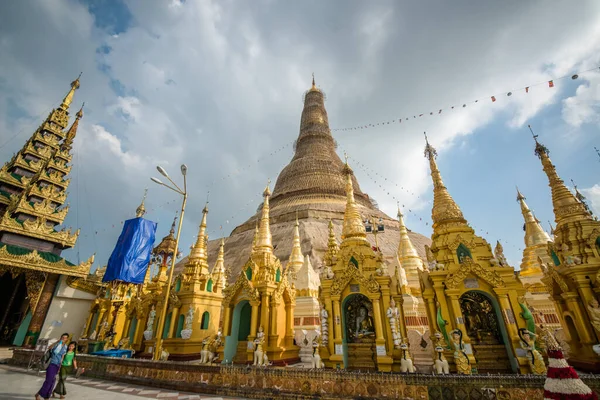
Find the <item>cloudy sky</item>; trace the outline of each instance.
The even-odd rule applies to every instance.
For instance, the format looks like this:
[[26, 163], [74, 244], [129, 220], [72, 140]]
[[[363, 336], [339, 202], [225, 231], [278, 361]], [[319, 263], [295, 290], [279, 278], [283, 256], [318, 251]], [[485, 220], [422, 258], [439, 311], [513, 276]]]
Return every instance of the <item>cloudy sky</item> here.
[[[85, 101], [85, 113], [76, 143], [69, 199], [72, 208], [65, 225], [82, 228], [77, 247], [63, 254], [73, 261], [84, 260], [95, 251], [98, 266], [105, 263], [119, 234], [122, 221], [132, 216], [147, 186], [149, 217], [159, 223], [158, 236], [165, 236], [179, 206], [178, 196], [149, 182], [158, 163], [179, 180], [179, 164], [188, 164], [190, 197], [180, 246], [186, 253], [194, 238], [207, 195], [210, 201], [209, 228], [211, 239], [227, 233], [254, 213], [267, 179], [275, 180], [280, 169], [292, 158], [292, 143], [298, 134], [303, 92], [310, 87], [311, 72], [328, 97], [326, 104], [332, 129], [396, 121], [369, 129], [333, 131], [341, 150], [373, 170], [353, 165], [362, 189], [374, 197], [385, 212], [395, 216], [396, 198], [404, 205], [408, 227], [429, 236], [432, 195], [427, 163], [423, 156], [424, 130], [439, 153], [438, 162], [446, 185], [475, 230], [493, 244], [500, 238], [510, 262], [518, 268], [523, 244], [522, 217], [515, 197], [517, 184], [546, 228], [553, 217], [549, 189], [527, 127], [531, 123], [567, 183], [572, 178], [600, 214], [600, 158], [593, 149], [600, 146], [600, 1], [370, 1], [230, 1], [24, 0], [0, 2], [0, 161], [9, 160], [66, 92], [71, 81], [84, 71], [74, 107]], [[571, 74], [592, 69], [572, 81]], [[556, 78], [554, 89], [543, 82]]]

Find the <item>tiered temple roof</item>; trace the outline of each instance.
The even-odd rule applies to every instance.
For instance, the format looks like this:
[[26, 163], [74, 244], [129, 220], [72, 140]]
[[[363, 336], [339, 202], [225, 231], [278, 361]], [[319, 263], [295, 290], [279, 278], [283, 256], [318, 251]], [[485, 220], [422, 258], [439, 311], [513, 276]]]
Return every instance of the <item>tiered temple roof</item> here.
[[0, 256], [2, 264], [17, 266], [21, 263], [30, 265], [36, 269], [77, 276], [86, 276], [94, 257], [78, 266], [68, 263], [59, 256], [62, 250], [75, 246], [79, 231], [73, 232], [69, 229], [57, 229], [63, 222], [67, 215], [69, 208], [65, 203], [70, 180], [67, 176], [71, 170], [71, 153], [73, 142], [76, 136], [80, 120], [83, 116], [83, 106], [76, 114], [75, 120], [68, 130], [69, 110], [75, 92], [80, 86], [79, 77], [71, 83], [71, 87], [60, 106], [54, 109], [40, 126], [27, 141], [20, 151], [0, 169], [0, 242], [4, 251]]

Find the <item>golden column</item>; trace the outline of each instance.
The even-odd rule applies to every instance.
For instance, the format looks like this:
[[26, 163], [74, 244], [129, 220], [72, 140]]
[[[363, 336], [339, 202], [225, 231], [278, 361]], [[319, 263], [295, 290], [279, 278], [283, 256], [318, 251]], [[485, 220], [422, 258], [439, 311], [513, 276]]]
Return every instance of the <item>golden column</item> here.
[[175, 328], [177, 324], [180, 308], [181, 307], [173, 307], [173, 308], [171, 312], [171, 316], [170, 325], [168, 333], [168, 338], [174, 338], [175, 334]]

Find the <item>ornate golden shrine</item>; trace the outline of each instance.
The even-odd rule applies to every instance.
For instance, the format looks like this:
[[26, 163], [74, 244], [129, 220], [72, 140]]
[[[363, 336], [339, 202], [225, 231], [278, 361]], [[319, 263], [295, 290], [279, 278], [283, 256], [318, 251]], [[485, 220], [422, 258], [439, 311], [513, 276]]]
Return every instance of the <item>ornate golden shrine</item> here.
[[283, 271], [280, 261], [273, 253], [273, 248], [269, 217], [269, 198], [271, 194], [268, 185], [263, 194], [264, 200], [260, 222], [255, 238], [251, 254], [234, 283], [225, 289], [223, 304], [223, 334], [225, 338], [225, 344], [219, 351], [220, 357], [225, 363], [236, 362], [244, 363], [253, 360], [255, 345], [260, 342], [270, 360], [275, 363], [292, 362], [298, 359], [298, 348], [294, 344], [294, 313], [296, 290], [290, 282], [289, 268]]
[[591, 346], [600, 343], [600, 308], [597, 303], [600, 293], [600, 222], [593, 218], [582, 196], [577, 189], [574, 196], [557, 173], [549, 157], [549, 151], [545, 146], [537, 141], [537, 136], [533, 136], [536, 143], [535, 153], [541, 161], [543, 169], [549, 180], [556, 225], [554, 232], [554, 242], [547, 242], [547, 256], [553, 262], [544, 262], [543, 258], [540, 264], [544, 274], [543, 282], [552, 296], [562, 324], [567, 342], [570, 348], [569, 362], [580, 369], [594, 372], [600, 370], [600, 361]]
[[448, 192], [443, 182], [435, 160], [437, 153], [427, 141], [424, 154], [429, 160], [434, 189], [434, 202], [432, 212], [433, 225], [432, 246], [428, 250], [429, 272], [422, 274], [425, 298], [428, 303], [429, 314], [432, 331], [441, 330], [449, 343], [449, 330], [456, 329], [462, 330], [462, 339], [471, 369], [480, 372], [526, 372], [529, 364], [521, 349], [518, 328], [526, 328], [526, 321], [520, 315], [523, 309], [518, 300], [525, 292], [522, 284], [515, 276], [514, 269], [506, 263], [500, 245], [494, 255], [490, 245], [482, 238], [477, 236], [464, 218], [460, 209]]
[[[376, 369], [382, 371], [389, 371], [399, 368], [399, 350], [395, 349], [390, 325], [386, 323], [386, 311], [390, 306], [390, 300], [393, 295], [398, 304], [402, 304], [402, 293], [398, 290], [392, 291], [392, 278], [388, 275], [381, 252], [373, 249], [367, 240], [365, 228], [355, 202], [352, 179], [352, 171], [346, 162], [344, 169], [347, 178], [346, 185], [347, 201], [343, 224], [341, 245], [338, 250], [334, 237], [330, 242], [329, 250], [325, 257], [326, 273], [321, 283], [321, 298], [325, 311], [322, 315], [330, 337], [322, 338], [321, 356], [327, 367], [351, 369]], [[398, 319], [401, 336], [406, 336], [403, 312], [399, 311], [400, 315]], [[399, 288], [397, 281], [393, 287]]]

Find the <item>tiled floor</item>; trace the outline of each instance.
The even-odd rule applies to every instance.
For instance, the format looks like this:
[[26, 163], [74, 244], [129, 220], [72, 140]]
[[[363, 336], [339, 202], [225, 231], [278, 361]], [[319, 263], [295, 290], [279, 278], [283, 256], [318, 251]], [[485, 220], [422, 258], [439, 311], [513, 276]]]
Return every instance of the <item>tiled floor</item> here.
[[[223, 397], [166, 390], [87, 378], [83, 376], [77, 379], [71, 376], [67, 380], [67, 399], [106, 400], [131, 400], [143, 398], [173, 400], [205, 400], [245, 400], [240, 398]], [[0, 367], [0, 400], [10, 400], [33, 399], [36, 391], [41, 387], [44, 379], [44, 372], [39, 374], [20, 368], [4, 365]]]

